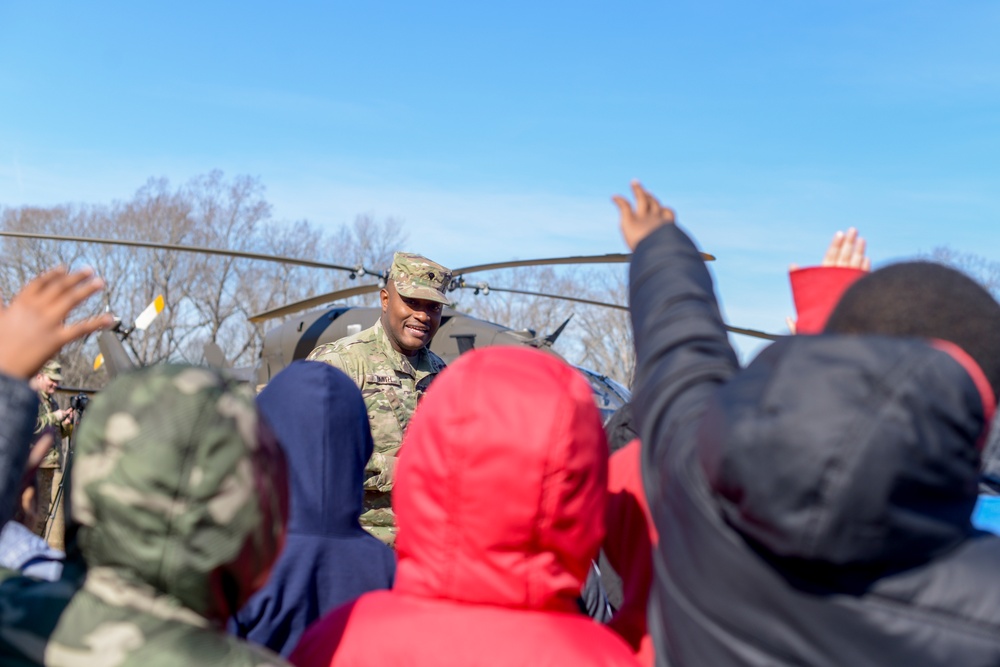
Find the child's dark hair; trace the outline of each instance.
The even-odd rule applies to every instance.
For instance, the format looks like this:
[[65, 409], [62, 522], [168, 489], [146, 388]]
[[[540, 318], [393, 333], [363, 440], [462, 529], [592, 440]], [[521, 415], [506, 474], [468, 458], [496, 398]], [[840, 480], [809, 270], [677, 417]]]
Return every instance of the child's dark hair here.
[[846, 291], [828, 319], [824, 332], [846, 334], [875, 334], [945, 340], [959, 346], [978, 363], [993, 389], [995, 396], [1000, 397], [1000, 305], [986, 289], [965, 274], [943, 265], [930, 262], [917, 261], [896, 264], [882, 268], [860, 279]]

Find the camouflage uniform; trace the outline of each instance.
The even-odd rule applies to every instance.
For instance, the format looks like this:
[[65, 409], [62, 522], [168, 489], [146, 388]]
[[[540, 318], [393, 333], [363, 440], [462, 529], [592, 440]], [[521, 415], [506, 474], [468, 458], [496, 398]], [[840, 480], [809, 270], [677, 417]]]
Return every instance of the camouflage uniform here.
[[[72, 424], [63, 423], [55, 414], [60, 408], [52, 395], [38, 390], [39, 406], [38, 417], [36, 422], [35, 433], [39, 433], [47, 427], [54, 427], [59, 429], [62, 437], [69, 437], [72, 431]], [[38, 374], [46, 376], [58, 383], [62, 381], [61, 366], [58, 361], [52, 360], [44, 365]]]
[[35, 433], [39, 433], [45, 428], [50, 426], [58, 429], [62, 438], [69, 437], [72, 431], [72, 424], [65, 423], [56, 417], [55, 412], [60, 409], [58, 404], [52, 395], [40, 391], [38, 392], [39, 402], [39, 407], [38, 416], [36, 422]]
[[[70, 437], [74, 425], [62, 421], [54, 413], [60, 409], [53, 395], [38, 390], [39, 401], [38, 415], [35, 427], [35, 435], [50, 427], [57, 436], [56, 441], [39, 466], [38, 475], [38, 512], [34, 532], [41, 536], [45, 535], [49, 516], [62, 479], [62, 469], [63, 449], [61, 439]], [[61, 364], [55, 360], [49, 360], [38, 373], [58, 383], [62, 381]], [[55, 515], [58, 530], [49, 532], [54, 546], [60, 549], [64, 548], [62, 532], [62, 511], [58, 508]]]
[[287, 480], [282, 456], [275, 441], [259, 428], [252, 393], [208, 370], [185, 366], [155, 366], [119, 378], [93, 400], [80, 430], [72, 470], [72, 520], [78, 531], [59, 582], [36, 581], [0, 568], [0, 664], [9, 667], [33, 665], [113, 667], [287, 665], [280, 657], [225, 634], [221, 625], [263, 581], [281, 546], [287, 512]]
[[[327, 363], [345, 372], [359, 387], [365, 402], [374, 443], [374, 452], [366, 468], [364, 513], [360, 517], [361, 524], [371, 533], [390, 546], [394, 544], [396, 529], [395, 517], [391, 508], [391, 494], [395, 464], [405, 430], [421, 397], [437, 374], [445, 368], [445, 363], [425, 346], [413, 357], [408, 357], [393, 349], [380, 320], [371, 328], [314, 349], [306, 359]], [[451, 281], [451, 271], [418, 255], [396, 252], [389, 276], [401, 296], [449, 304], [444, 292]]]

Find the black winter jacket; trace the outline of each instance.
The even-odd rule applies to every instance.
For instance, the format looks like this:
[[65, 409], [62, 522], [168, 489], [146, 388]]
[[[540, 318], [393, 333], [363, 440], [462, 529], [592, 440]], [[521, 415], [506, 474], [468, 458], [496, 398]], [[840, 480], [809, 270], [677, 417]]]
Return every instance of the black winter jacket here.
[[38, 410], [38, 394], [30, 388], [27, 382], [0, 373], [0, 437], [0, 527], [13, 516], [19, 496], [19, 485], [28, 456]]
[[633, 401], [643, 447], [644, 483], [660, 539], [654, 558], [656, 578], [648, 618], [660, 665], [685, 666], [960, 666], [1000, 665], [1000, 538], [974, 531], [969, 518], [976, 499], [979, 456], [975, 446], [984, 428], [984, 402], [968, 372], [951, 356], [922, 341], [870, 337], [804, 336], [778, 341], [740, 371], [723, 326], [708, 273], [693, 244], [681, 230], [672, 225], [652, 233], [637, 249], [631, 266], [631, 302], [637, 352], [637, 382]]

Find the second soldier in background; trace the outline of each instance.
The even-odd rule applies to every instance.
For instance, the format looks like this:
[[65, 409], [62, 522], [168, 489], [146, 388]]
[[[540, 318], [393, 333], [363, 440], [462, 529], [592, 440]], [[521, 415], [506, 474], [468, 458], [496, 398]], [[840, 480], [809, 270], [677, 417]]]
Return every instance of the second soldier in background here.
[[[61, 409], [55, 398], [55, 393], [63, 379], [61, 363], [53, 359], [45, 363], [41, 370], [29, 381], [29, 385], [38, 393], [39, 407], [35, 430], [36, 437], [46, 429], [52, 429], [56, 438], [55, 443], [40, 465], [38, 471], [37, 519], [34, 530], [37, 535], [47, 537], [50, 544], [60, 550], [64, 549], [63, 522], [62, 512], [51, 505], [55, 502], [62, 503], [59, 492], [59, 488], [62, 481], [64, 462], [63, 439], [69, 437], [73, 430], [73, 422], [74, 412], [72, 408]], [[54, 531], [48, 524], [51, 515], [57, 525]]]
[[314, 349], [307, 359], [327, 363], [345, 372], [360, 388], [366, 405], [374, 443], [374, 453], [367, 467], [365, 486], [365, 511], [361, 517], [362, 526], [391, 547], [396, 535], [395, 518], [391, 508], [391, 493], [395, 463], [404, 433], [419, 399], [446, 364], [428, 348], [440, 325], [443, 306], [450, 303], [445, 293], [452, 276], [450, 270], [422, 256], [408, 253], [395, 253], [386, 285], [380, 292], [381, 317], [371, 328]]

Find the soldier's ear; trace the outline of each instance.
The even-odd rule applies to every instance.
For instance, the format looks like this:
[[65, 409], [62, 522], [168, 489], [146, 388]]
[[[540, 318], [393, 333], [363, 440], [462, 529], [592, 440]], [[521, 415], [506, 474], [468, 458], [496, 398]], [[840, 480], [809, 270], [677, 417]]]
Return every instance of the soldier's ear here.
[[380, 289], [380, 300], [382, 311], [385, 312], [388, 310], [389, 296], [388, 290], [385, 288]]

